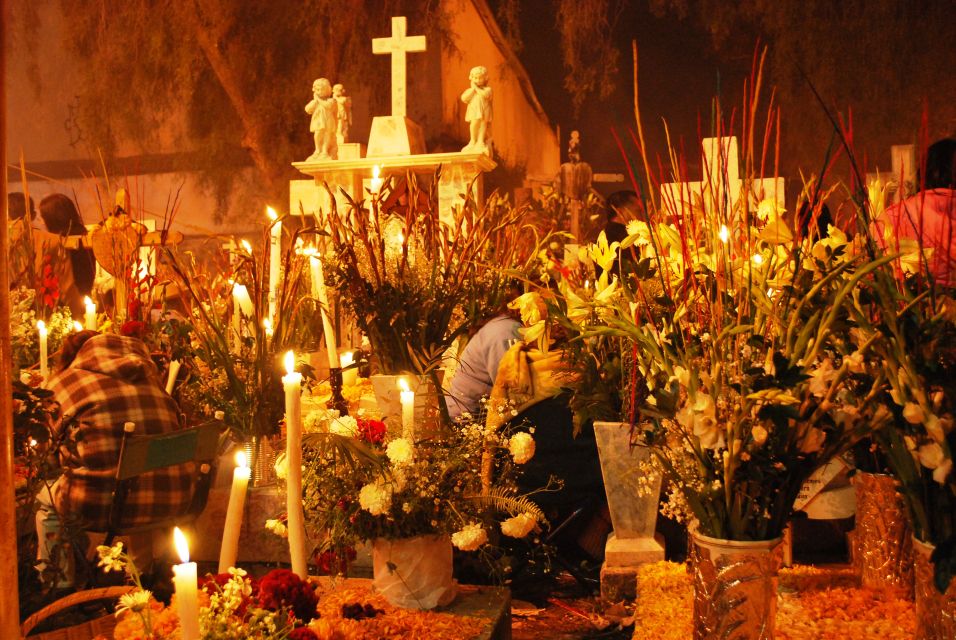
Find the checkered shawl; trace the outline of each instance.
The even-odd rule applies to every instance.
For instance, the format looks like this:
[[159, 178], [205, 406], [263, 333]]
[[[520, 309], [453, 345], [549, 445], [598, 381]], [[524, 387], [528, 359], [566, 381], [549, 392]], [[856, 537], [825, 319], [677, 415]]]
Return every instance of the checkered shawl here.
[[[60, 454], [64, 472], [53, 488], [53, 500], [58, 511], [77, 518], [91, 530], [103, 530], [106, 526], [115, 485], [115, 475], [125, 421], [135, 423], [137, 435], [164, 433], [178, 429], [181, 425], [175, 401], [165, 392], [145, 344], [137, 339], [109, 334], [91, 337], [80, 349], [71, 365], [51, 378], [49, 385], [65, 416], [76, 415], [76, 451], [62, 448]], [[121, 520], [121, 527], [133, 527], [180, 514], [188, 508], [192, 490], [193, 464], [156, 470], [138, 477], [127, 498]]]

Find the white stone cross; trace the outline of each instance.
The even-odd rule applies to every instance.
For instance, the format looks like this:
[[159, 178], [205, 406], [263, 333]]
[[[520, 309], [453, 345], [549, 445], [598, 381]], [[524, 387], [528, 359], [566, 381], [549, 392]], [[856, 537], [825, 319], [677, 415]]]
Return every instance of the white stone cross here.
[[373, 38], [372, 43], [373, 54], [391, 54], [391, 80], [392, 116], [403, 117], [407, 115], [406, 104], [406, 53], [413, 52], [422, 52], [426, 50], [426, 39], [424, 35], [414, 36], [406, 36], [407, 26], [406, 17], [392, 17], [392, 36], [385, 38]]
[[[661, 185], [661, 208], [671, 215], [680, 216], [694, 203], [695, 198], [700, 198], [705, 188], [709, 188], [718, 203], [728, 196], [727, 208], [731, 211], [739, 199], [743, 182], [739, 176], [739, 163], [736, 137], [703, 138], [703, 167], [704, 179], [698, 182], [676, 183], [665, 183]], [[774, 198], [781, 210], [784, 206], [784, 177], [754, 178], [750, 184], [750, 201], [753, 205], [765, 198]]]

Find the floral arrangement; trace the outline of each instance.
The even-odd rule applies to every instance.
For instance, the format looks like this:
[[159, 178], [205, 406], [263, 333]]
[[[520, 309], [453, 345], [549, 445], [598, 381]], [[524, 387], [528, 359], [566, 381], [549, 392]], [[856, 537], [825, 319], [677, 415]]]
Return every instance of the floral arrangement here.
[[[231, 568], [228, 573], [207, 577], [199, 583], [199, 624], [202, 637], [220, 640], [238, 640], [248, 638], [264, 640], [285, 638], [307, 640], [317, 638], [306, 626], [317, 616], [318, 597], [315, 587], [285, 568], [274, 570], [257, 580], [249, 577], [243, 569]], [[159, 640], [179, 638], [179, 621], [175, 594], [169, 607], [155, 600], [151, 591], [143, 588], [140, 574], [119, 541], [114, 547], [98, 546], [99, 566], [106, 571], [125, 571], [135, 589], [120, 597], [115, 613], [119, 620], [114, 632], [114, 640], [152, 639]]]
[[238, 440], [277, 434], [283, 413], [281, 377], [281, 357], [286, 350], [318, 343], [312, 327], [320, 327], [315, 300], [302, 292], [306, 257], [292, 249], [285, 253], [275, 318], [268, 318], [268, 243], [264, 232], [264, 249], [256, 253], [247, 241], [231, 254], [232, 263], [204, 268], [193, 253], [169, 254], [170, 263], [191, 328], [191, 348], [184, 365], [192, 371], [182, 390], [183, 398], [195, 413], [210, 419], [218, 411], [223, 411], [225, 422]]
[[[515, 481], [520, 465], [533, 458], [535, 441], [528, 432], [497, 430], [490, 434], [483, 422], [471, 418], [457, 424], [455, 429], [415, 442], [405, 437], [389, 437], [383, 422], [345, 416], [331, 418], [319, 426], [306, 419], [306, 434], [303, 439], [303, 480], [306, 523], [312, 539], [323, 541], [318, 557], [348, 558], [348, 550], [363, 540], [408, 538], [428, 534], [449, 535], [457, 549], [476, 551], [500, 534], [521, 539], [546, 522], [541, 511], [528, 496], [519, 495]], [[484, 450], [497, 451], [494, 486], [483, 489], [480, 468]], [[277, 460], [277, 475], [282, 479], [286, 475], [284, 455]], [[285, 533], [280, 519], [267, 524], [275, 533]], [[493, 514], [508, 514], [495, 528], [491, 524]], [[337, 573], [342, 572], [335, 562], [324, 562]]]
[[509, 270], [522, 264], [522, 255], [532, 247], [520, 238], [528, 232], [518, 223], [523, 213], [493, 194], [481, 211], [469, 197], [451, 220], [441, 220], [435, 195], [420, 191], [413, 177], [392, 188], [387, 187], [369, 203], [351, 203], [345, 211], [333, 208], [318, 223], [329, 230], [328, 246], [322, 260], [329, 285], [337, 290], [345, 309], [355, 317], [358, 326], [367, 337], [382, 372], [393, 374], [407, 372], [425, 374], [438, 368], [443, 353], [478, 320], [502, 305], [509, 279]]
[[75, 331], [71, 312], [68, 307], [54, 305], [46, 318], [38, 316], [36, 312], [36, 294], [34, 290], [23, 287], [10, 290], [11, 341], [14, 371], [35, 366], [39, 360], [39, 338], [36, 324], [38, 320], [44, 319], [48, 332], [48, 352], [51, 356], [58, 351], [64, 338]]

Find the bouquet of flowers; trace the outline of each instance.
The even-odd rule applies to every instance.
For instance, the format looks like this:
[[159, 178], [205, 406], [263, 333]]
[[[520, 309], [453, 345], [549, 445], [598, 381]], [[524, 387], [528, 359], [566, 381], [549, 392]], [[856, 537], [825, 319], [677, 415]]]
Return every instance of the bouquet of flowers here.
[[[201, 637], [221, 640], [297, 638], [306, 639], [318, 637], [306, 627], [317, 615], [317, 605], [319, 599], [314, 586], [285, 569], [275, 569], [260, 579], [250, 578], [243, 569], [230, 568], [228, 573], [208, 576], [199, 583], [199, 625]], [[124, 571], [136, 588], [121, 597], [115, 612], [119, 620], [114, 632], [114, 640], [161, 640], [181, 637], [176, 594], [168, 606], [154, 599], [152, 591], [142, 588], [141, 575], [119, 541], [114, 547], [98, 546], [99, 566], [106, 571]]]
[[[36, 322], [41, 319], [36, 312], [36, 296], [34, 290], [23, 287], [10, 290], [11, 339], [14, 371], [34, 366], [39, 360], [39, 342]], [[54, 306], [45, 321], [48, 333], [48, 353], [52, 355], [58, 351], [64, 338], [75, 330], [71, 311], [67, 306]]]
[[[412, 437], [387, 437], [385, 424], [377, 421], [345, 416], [325, 420], [305, 419], [303, 487], [306, 522], [314, 540], [323, 540], [319, 558], [347, 560], [350, 549], [363, 540], [409, 538], [428, 534], [450, 535], [453, 545], [465, 551], [476, 551], [499, 534], [521, 539], [546, 521], [541, 511], [528, 496], [519, 495], [515, 480], [520, 466], [534, 455], [534, 438], [527, 432], [502, 429], [489, 433], [484, 422], [474, 419], [460, 423], [437, 438], [413, 442]], [[497, 452], [494, 486], [483, 488], [480, 470], [482, 455], [487, 448]], [[343, 562], [319, 562], [334, 573], [344, 572]], [[496, 528], [490, 525], [495, 512], [508, 515]], [[277, 459], [277, 476], [285, 477], [284, 456]], [[284, 533], [280, 521], [271, 521], [268, 526], [280, 534]]]

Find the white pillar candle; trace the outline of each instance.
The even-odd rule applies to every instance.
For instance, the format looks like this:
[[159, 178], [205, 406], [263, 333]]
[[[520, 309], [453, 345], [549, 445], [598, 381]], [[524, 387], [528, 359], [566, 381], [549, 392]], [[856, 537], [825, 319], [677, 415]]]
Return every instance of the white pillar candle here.
[[370, 181], [369, 190], [370, 194], [374, 195], [378, 195], [383, 185], [384, 180], [380, 177], [381, 167], [378, 165], [374, 165], [372, 171], [372, 177]]
[[96, 330], [97, 328], [96, 313], [97, 309], [95, 304], [90, 297], [86, 296], [84, 300], [85, 304], [85, 308], [84, 325], [86, 330]]
[[400, 401], [402, 412], [402, 417], [403, 437], [411, 442], [414, 442], [415, 434], [415, 393], [410, 389], [408, 384], [404, 378], [399, 378], [399, 385], [401, 389], [400, 394]]
[[356, 368], [349, 369], [348, 367], [354, 364], [354, 354], [351, 350], [340, 355], [340, 364], [343, 369], [342, 376], [344, 386], [353, 386], [357, 383], [358, 373]]
[[303, 579], [307, 579], [306, 541], [302, 500], [301, 442], [302, 428], [301, 401], [301, 386], [302, 374], [295, 372], [295, 359], [293, 351], [288, 351], [285, 357], [286, 374], [282, 379], [285, 391], [287, 459], [288, 470], [287, 475], [287, 525], [292, 571]]
[[44, 321], [41, 320], [37, 322], [37, 327], [39, 338], [39, 366], [40, 374], [45, 382], [48, 378], [49, 373], [48, 366], [48, 332]]
[[247, 464], [246, 456], [242, 450], [236, 453], [236, 462], [226, 516], [221, 546], [218, 573], [226, 573], [228, 569], [236, 565], [239, 540], [248, 485], [252, 471]]
[[243, 329], [244, 325], [242, 316], [252, 317], [254, 313], [254, 307], [250, 296], [246, 286], [238, 283], [233, 283], [233, 290], [234, 310], [233, 319], [234, 330], [241, 336], [243, 333]]
[[199, 625], [198, 587], [197, 566], [195, 562], [189, 562], [188, 542], [182, 532], [177, 526], [174, 530], [175, 547], [183, 563], [173, 566], [174, 575], [173, 579], [179, 614], [182, 640], [199, 640], [200, 636]]
[[278, 287], [280, 276], [281, 254], [282, 222], [278, 220], [278, 215], [272, 207], [267, 207], [267, 215], [271, 223], [270, 232], [269, 284], [269, 290], [268, 299], [269, 309], [268, 318], [274, 321], [278, 303]]
[[313, 293], [319, 303], [325, 341], [328, 352], [329, 368], [341, 368], [334, 331], [328, 312], [329, 305], [327, 291], [324, 281], [324, 277], [320, 254], [312, 254], [310, 258], [310, 263], [312, 279]]
[[175, 385], [181, 365], [180, 361], [176, 360], [172, 360], [169, 365], [168, 377], [165, 389], [167, 393], [171, 395], [175, 386]]

